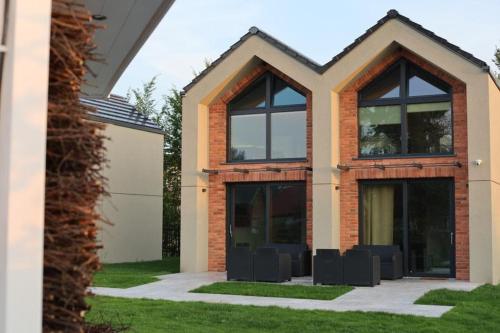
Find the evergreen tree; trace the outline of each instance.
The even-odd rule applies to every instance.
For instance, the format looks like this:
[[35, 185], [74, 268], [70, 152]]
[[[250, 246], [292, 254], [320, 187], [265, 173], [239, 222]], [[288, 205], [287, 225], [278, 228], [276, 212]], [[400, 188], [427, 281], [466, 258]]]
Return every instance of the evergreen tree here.
[[[168, 238], [166, 233], [174, 233], [179, 235], [180, 225], [181, 182], [181, 142], [182, 120], [182, 97], [180, 91], [176, 89], [172, 89], [169, 95], [164, 97], [164, 102], [160, 116], [157, 121], [165, 131], [164, 160], [164, 183], [163, 196], [164, 200], [163, 211], [163, 217], [164, 243]], [[177, 254], [178, 244], [164, 244], [164, 250], [169, 255]]]
[[[499, 70], [500, 70], [500, 48], [497, 47], [494, 55], [494, 59], [493, 60]], [[500, 80], [500, 73], [497, 74], [497, 75]]]
[[[129, 101], [132, 99], [137, 111], [145, 115], [154, 121], [165, 133], [164, 141], [163, 190], [163, 252], [167, 255], [178, 255], [179, 246], [178, 242], [168, 242], [168, 240], [175, 239], [179, 239], [180, 222], [181, 172], [181, 140], [182, 118], [182, 97], [180, 91], [174, 88], [171, 90], [169, 95], [163, 96], [163, 103], [160, 110], [156, 109], [157, 102], [153, 95], [156, 89], [156, 76], [149, 81], [145, 83], [139, 88], [130, 89], [126, 96]], [[173, 235], [178, 237], [169, 237]]]
[[156, 84], [157, 76], [155, 76], [149, 81], [142, 84], [144, 85], [140, 88], [136, 88], [130, 89], [127, 93], [127, 100], [131, 101], [131, 97], [133, 97], [133, 102], [137, 111], [151, 118], [157, 114], [156, 106], [156, 102], [153, 95], [156, 89]]

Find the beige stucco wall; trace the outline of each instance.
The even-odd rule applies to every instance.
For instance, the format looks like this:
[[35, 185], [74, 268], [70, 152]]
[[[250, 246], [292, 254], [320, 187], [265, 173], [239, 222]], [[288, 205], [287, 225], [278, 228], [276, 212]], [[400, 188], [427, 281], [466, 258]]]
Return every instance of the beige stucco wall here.
[[500, 283], [500, 92], [491, 78], [490, 77], [489, 84], [490, 122], [490, 130], [491, 136], [490, 140], [491, 150], [491, 180], [490, 182], [492, 195], [491, 199], [492, 207], [492, 231], [491, 235], [492, 239], [492, 283]]
[[496, 91], [489, 84], [489, 75], [484, 70], [397, 20], [390, 20], [324, 73], [319, 74], [290, 57], [257, 36], [250, 37], [188, 91], [183, 100], [183, 160], [181, 224], [181, 271], [202, 271], [207, 269], [207, 254], [208, 195], [202, 190], [207, 188], [207, 177], [201, 173], [202, 168], [206, 168], [208, 148], [207, 105], [227, 87], [228, 83], [256, 57], [266, 62], [302, 84], [312, 92], [313, 136], [313, 248], [338, 248], [340, 231], [339, 210], [339, 193], [334, 187], [339, 184], [339, 174], [334, 167], [340, 162], [338, 153], [341, 143], [338, 136], [339, 116], [338, 93], [346, 86], [398, 45], [402, 46], [463, 81], [467, 85], [468, 131], [469, 160], [482, 159], [484, 165], [469, 168], [470, 187], [470, 258], [471, 280], [479, 282], [491, 282], [498, 269], [492, 264], [493, 254], [499, 251], [494, 245], [494, 240], [491, 236], [498, 219], [492, 219], [495, 210], [493, 187], [482, 180], [491, 180], [493, 165], [500, 165], [492, 160], [494, 145], [490, 125], [491, 109], [495, 107], [489, 96]]
[[98, 253], [103, 262], [108, 263], [155, 260], [161, 259], [162, 225], [163, 142], [163, 135], [109, 124], [105, 128], [105, 134], [109, 139], [106, 143], [106, 156], [109, 161], [104, 173], [108, 180], [108, 190], [110, 196], [103, 199], [99, 206], [100, 213], [113, 224], [101, 223], [98, 238], [103, 247]]
[[[491, 187], [483, 181], [491, 179], [491, 158], [492, 154], [490, 136], [490, 112], [488, 83], [490, 79], [488, 73], [458, 55], [426, 37], [400, 21], [390, 20], [338, 62], [324, 73], [325, 80], [333, 91], [337, 92], [363, 72], [363, 69], [374, 63], [396, 43], [424, 58], [431, 63], [463, 81], [467, 88], [468, 131], [468, 149], [469, 161], [476, 159], [483, 159], [483, 164], [479, 167], [469, 167], [469, 183], [470, 244], [470, 276], [472, 281], [481, 282], [492, 282], [492, 251], [493, 241], [491, 237], [492, 227], [492, 208], [491, 201], [483, 198], [492, 198]], [[333, 144], [332, 149], [342, 143], [338, 142]], [[334, 103], [334, 113], [339, 110]], [[335, 202], [336, 208], [339, 203]]]

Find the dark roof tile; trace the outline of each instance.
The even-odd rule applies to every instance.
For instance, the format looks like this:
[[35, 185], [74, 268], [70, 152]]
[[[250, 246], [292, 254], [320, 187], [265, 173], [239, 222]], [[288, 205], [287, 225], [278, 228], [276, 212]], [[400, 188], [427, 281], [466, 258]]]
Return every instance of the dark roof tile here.
[[154, 122], [144, 115], [136, 111], [135, 107], [129, 103], [125, 97], [111, 94], [109, 98], [104, 99], [81, 97], [80, 100], [83, 104], [94, 108], [95, 111], [89, 113], [88, 118], [94, 120], [140, 130], [163, 134], [165, 134], [160, 127]]
[[[344, 48], [339, 54], [335, 55], [332, 59], [322, 66], [311, 59], [303, 55], [272, 36], [266, 33], [260, 29], [254, 26], [249, 29], [249, 32], [244, 35], [209, 66], [204, 70], [187, 85], [183, 88], [183, 93], [187, 92], [191, 88], [221, 62], [225, 58], [249, 38], [254, 35], [258, 36], [310, 68], [315, 71], [321, 74], [341, 59], [362, 42], [366, 39], [388, 21], [392, 19], [396, 19], [406, 24], [440, 44], [444, 47], [459, 55], [484, 70], [489, 72], [489, 67], [487, 63], [475, 57], [470, 53], [463, 50], [459, 47], [438, 36], [433, 32], [414, 22], [407, 17], [400, 14], [397, 10], [392, 9], [386, 13], [388, 14], [379, 20], [362, 35], [355, 39], [353, 43]], [[498, 83], [490, 72], [491, 77]]]

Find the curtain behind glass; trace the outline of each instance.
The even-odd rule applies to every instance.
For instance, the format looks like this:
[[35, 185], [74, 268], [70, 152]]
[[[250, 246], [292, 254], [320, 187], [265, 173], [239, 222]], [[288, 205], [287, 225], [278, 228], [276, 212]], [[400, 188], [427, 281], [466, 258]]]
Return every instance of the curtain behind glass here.
[[363, 244], [372, 245], [393, 245], [394, 221], [394, 203], [395, 189], [393, 185], [375, 185], [364, 187], [363, 194], [364, 219], [363, 223], [364, 229], [363, 240]]

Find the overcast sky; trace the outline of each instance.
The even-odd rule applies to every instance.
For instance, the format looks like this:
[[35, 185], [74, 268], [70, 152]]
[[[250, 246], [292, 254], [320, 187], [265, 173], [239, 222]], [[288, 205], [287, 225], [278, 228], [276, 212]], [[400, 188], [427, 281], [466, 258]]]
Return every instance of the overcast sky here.
[[247, 32], [251, 26], [257, 26], [293, 48], [321, 64], [325, 63], [373, 25], [392, 8], [440, 36], [494, 66], [492, 59], [495, 46], [500, 44], [500, 0], [419, 0], [415, 1], [391, 0], [351, 0], [347, 1], [312, 0], [177, 0], [124, 73], [114, 88], [113, 93], [125, 95], [129, 87], [136, 87], [158, 74], [158, 86], [157, 97], [166, 94], [173, 87], [182, 88], [192, 80], [194, 70], [198, 71], [204, 68], [204, 59], [214, 60]]

